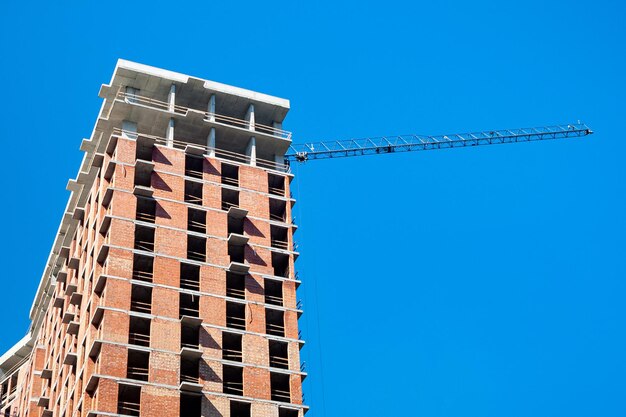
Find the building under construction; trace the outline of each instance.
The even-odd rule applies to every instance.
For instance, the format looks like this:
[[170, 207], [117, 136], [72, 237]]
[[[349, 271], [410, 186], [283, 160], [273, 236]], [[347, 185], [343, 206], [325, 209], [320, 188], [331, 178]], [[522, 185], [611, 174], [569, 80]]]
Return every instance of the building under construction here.
[[297, 280], [293, 239], [291, 176], [283, 158], [291, 143], [291, 134], [281, 128], [290, 105], [287, 100], [147, 66], [119, 60], [110, 83], [102, 86], [99, 96], [104, 100], [91, 137], [80, 144], [84, 157], [76, 178], [67, 182], [70, 196], [30, 312], [31, 325], [27, 335], [0, 358], [0, 412], [7, 416], [32, 417], [161, 416], [296, 417], [305, 414], [302, 393], [303, 372], [299, 353], [303, 343], [297, 326], [301, 311], [296, 298]]

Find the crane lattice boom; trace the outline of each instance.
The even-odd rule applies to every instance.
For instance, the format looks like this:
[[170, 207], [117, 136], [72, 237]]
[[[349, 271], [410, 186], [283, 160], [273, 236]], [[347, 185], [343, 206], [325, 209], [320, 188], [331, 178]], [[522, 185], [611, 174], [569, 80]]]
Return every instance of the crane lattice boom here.
[[414, 151], [509, 143], [525, 142], [578, 137], [582, 137], [594, 133], [584, 124], [578, 123], [565, 125], [542, 127], [476, 132], [472, 133], [443, 135], [439, 136], [406, 135], [308, 143], [291, 145], [285, 157], [285, 162], [304, 162], [308, 160], [400, 152]]

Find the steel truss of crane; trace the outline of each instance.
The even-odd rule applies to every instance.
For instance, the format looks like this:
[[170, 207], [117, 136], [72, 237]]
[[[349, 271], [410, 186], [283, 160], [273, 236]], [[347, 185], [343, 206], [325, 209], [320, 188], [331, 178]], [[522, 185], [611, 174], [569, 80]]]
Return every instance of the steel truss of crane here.
[[584, 124], [578, 123], [574, 124], [529, 128], [487, 131], [461, 134], [454, 134], [435, 136], [413, 135], [405, 135], [308, 143], [291, 145], [285, 157], [285, 162], [304, 162], [308, 160], [402, 152], [440, 149], [524, 142], [581, 137], [594, 133]]

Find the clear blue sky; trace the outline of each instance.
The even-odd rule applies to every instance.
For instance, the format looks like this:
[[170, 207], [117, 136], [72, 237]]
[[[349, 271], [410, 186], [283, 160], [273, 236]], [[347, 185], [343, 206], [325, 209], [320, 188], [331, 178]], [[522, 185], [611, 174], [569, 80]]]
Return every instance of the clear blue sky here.
[[0, 279], [0, 350], [6, 350], [26, 332], [28, 311], [68, 196], [64, 184], [76, 175], [81, 158], [80, 140], [90, 135], [101, 101], [97, 96], [99, 85], [108, 81], [118, 57], [289, 98], [293, 106], [285, 124], [297, 141], [347, 138], [399, 133], [447, 133], [584, 121], [597, 132], [587, 139], [311, 162], [298, 168], [295, 182], [300, 271], [305, 312], [301, 324], [307, 343], [303, 352], [310, 375], [304, 384], [311, 417], [404, 415], [429, 417], [626, 416], [626, 411], [625, 152], [626, 5], [620, 1], [429, 2], [359, 1], [118, 2], [5, 2], [0, 18], [3, 161], [0, 174], [3, 199], [0, 209], [2, 275]]

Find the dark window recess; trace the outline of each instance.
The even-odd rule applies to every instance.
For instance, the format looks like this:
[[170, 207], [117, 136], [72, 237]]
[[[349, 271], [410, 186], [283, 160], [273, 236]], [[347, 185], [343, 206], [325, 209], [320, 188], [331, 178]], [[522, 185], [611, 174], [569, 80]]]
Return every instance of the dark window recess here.
[[202, 401], [202, 394], [195, 394], [181, 393], [180, 400], [180, 416], [189, 417], [201, 417]]
[[148, 381], [149, 371], [149, 352], [143, 351], [138, 351], [130, 349], [129, 348], [128, 353], [127, 378], [131, 379], [144, 381]]
[[279, 416], [277, 417], [299, 417], [299, 415], [298, 410], [291, 409], [279, 408]]
[[192, 208], [188, 208], [187, 228], [190, 231], [206, 234], [206, 211], [194, 209]]
[[251, 403], [232, 401], [231, 399], [230, 404], [230, 417], [251, 417]]
[[279, 306], [283, 306], [283, 282], [270, 279], [264, 279], [265, 299], [265, 303]]
[[135, 316], [130, 316], [129, 334], [128, 343], [133, 345], [144, 346], [150, 346], [150, 331], [151, 323], [149, 319]]
[[230, 257], [230, 262], [235, 262], [244, 263], [245, 259], [245, 248], [247, 247], [240, 245], [229, 245], [228, 248], [228, 253]]
[[185, 289], [196, 291], [200, 291], [200, 266], [182, 263], [180, 265], [180, 288]]
[[148, 282], [152, 282], [153, 278], [153, 264], [154, 258], [150, 256], [135, 254], [133, 258], [133, 270], [132, 277], [133, 279]]
[[238, 303], [234, 302], [226, 302], [226, 316], [227, 327], [238, 329], [245, 330], [246, 325], [245, 318], [245, 304]]
[[180, 317], [185, 316], [195, 317], [199, 317], [199, 296], [197, 295], [182, 293], [180, 293], [180, 300], [179, 311]]
[[199, 343], [200, 327], [198, 326], [181, 326], [181, 348], [187, 347], [188, 348], [196, 349], [199, 347]]
[[238, 362], [242, 362], [242, 335], [234, 333], [223, 332], [222, 337], [222, 358], [225, 360], [235, 361]]
[[202, 205], [202, 184], [194, 181], [185, 181], [185, 190], [184, 201], [191, 204]]
[[245, 299], [245, 277], [244, 275], [227, 272], [226, 279], [226, 294], [227, 296], [241, 299]]
[[285, 177], [283, 176], [273, 174], [269, 173], [268, 176], [268, 191], [270, 194], [284, 196], [285, 194]]
[[203, 177], [203, 166], [204, 160], [203, 158], [190, 155], [186, 155], [185, 160], [185, 175], [190, 177], [201, 178]]
[[284, 227], [276, 226], [271, 226], [270, 228], [271, 246], [278, 249], [289, 250], [288, 235], [288, 229]]
[[283, 222], [286, 221], [286, 201], [270, 198], [269, 201], [269, 211], [271, 220], [279, 221]]
[[135, 225], [135, 241], [134, 248], [137, 250], [142, 250], [152, 252], [154, 251], [155, 229], [154, 227], [143, 226], [139, 225]]
[[284, 337], [285, 333], [284, 322], [284, 311], [267, 308], [265, 309], [266, 317], [266, 333], [270, 335]]
[[270, 367], [278, 368], [283, 369], [288, 369], [288, 343], [286, 342], [271, 340], [269, 340], [269, 357]]
[[118, 391], [118, 406], [117, 413], [127, 415], [139, 417], [140, 413], [141, 387], [121, 384], [120, 383]]
[[204, 238], [188, 235], [187, 238], [187, 259], [194, 260], [202, 262], [206, 262], [206, 238]]
[[142, 285], [132, 285], [131, 296], [131, 311], [149, 314], [151, 313], [152, 289], [151, 287], [146, 287]]
[[180, 377], [180, 382], [198, 383], [199, 379], [199, 359], [187, 359], [181, 358]]
[[274, 401], [287, 402], [291, 401], [290, 394], [289, 375], [285, 374], [275, 373], [270, 373], [271, 395], [271, 400]]
[[222, 210], [228, 210], [232, 207], [239, 207], [239, 191], [228, 189], [223, 187], [221, 191], [222, 195]]
[[142, 198], [137, 198], [136, 219], [142, 221], [154, 223], [156, 218], [156, 200], [152, 199]]
[[134, 176], [134, 185], [138, 186], [151, 187], [151, 183], [152, 171], [151, 169], [142, 168], [136, 164]]
[[240, 234], [243, 235], [244, 233], [244, 219], [242, 218], [236, 218], [230, 217], [229, 216], [227, 225], [228, 229], [228, 234], [232, 233], [236, 234]]
[[222, 163], [222, 175], [221, 180], [222, 184], [226, 184], [239, 187], [239, 166], [230, 165]]
[[223, 392], [228, 394], [243, 396], [243, 368], [238, 366], [223, 365]]
[[136, 154], [136, 159], [150, 161], [152, 160], [152, 157], [154, 145], [153, 142], [140, 138], [139, 137], [137, 141]]
[[274, 275], [280, 277], [288, 278], [290, 273], [289, 268], [289, 256], [286, 254], [276, 252], [272, 252], [272, 266], [274, 270]]

